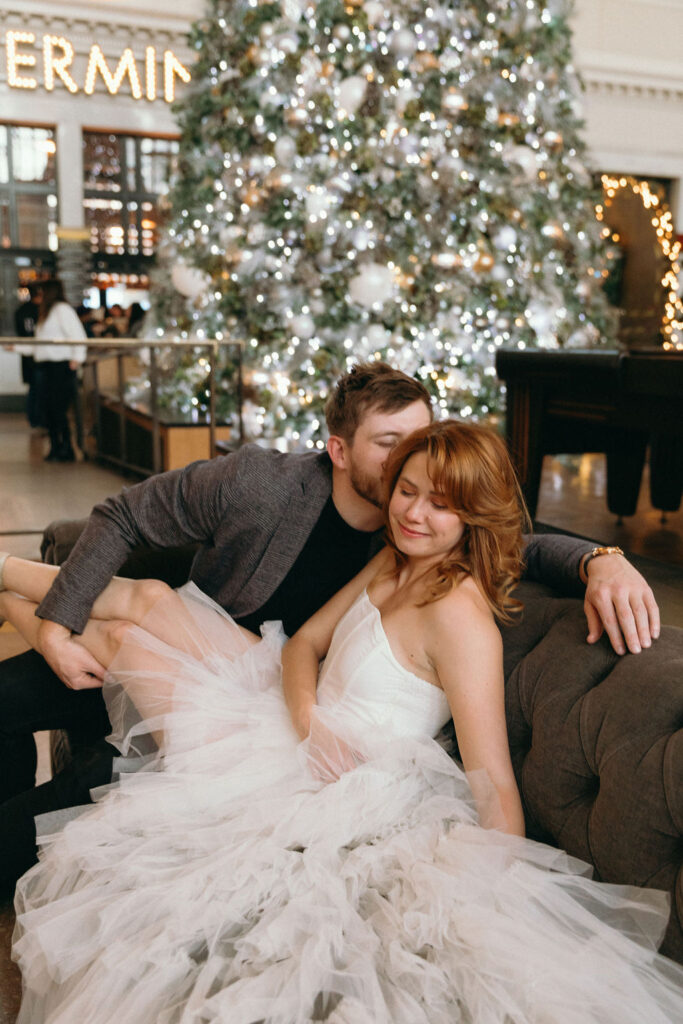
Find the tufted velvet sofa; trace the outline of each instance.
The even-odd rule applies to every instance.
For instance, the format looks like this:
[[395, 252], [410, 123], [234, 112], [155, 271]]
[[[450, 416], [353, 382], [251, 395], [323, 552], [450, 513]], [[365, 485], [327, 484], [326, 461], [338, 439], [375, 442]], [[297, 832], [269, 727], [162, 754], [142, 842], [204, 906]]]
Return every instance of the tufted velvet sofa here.
[[526, 604], [521, 624], [503, 628], [508, 729], [514, 766], [523, 800], [528, 836], [556, 845], [594, 865], [594, 876], [606, 882], [661, 888], [671, 894], [672, 910], [662, 952], [683, 963], [683, 630], [664, 626], [658, 642], [638, 655], [617, 656], [606, 639], [587, 646], [585, 620], [581, 601], [548, 598], [536, 584], [521, 583], [518, 595]]
[[[660, 639], [641, 655], [618, 657], [605, 638], [591, 647], [585, 643], [586, 628], [581, 601], [557, 598], [538, 584], [521, 583], [518, 594], [526, 606], [520, 623], [503, 628], [508, 729], [514, 766], [523, 801], [529, 837], [558, 846], [593, 865], [595, 876], [602, 881], [658, 888], [671, 893], [672, 912], [661, 951], [683, 964], [683, 630], [664, 626]], [[167, 552], [138, 551], [121, 571], [134, 577], [157, 576], [176, 586], [187, 578], [193, 548]], [[45, 533], [42, 551], [45, 560], [57, 565], [65, 559], [84, 522], [52, 523]], [[63, 735], [53, 747], [58, 762], [68, 755]]]

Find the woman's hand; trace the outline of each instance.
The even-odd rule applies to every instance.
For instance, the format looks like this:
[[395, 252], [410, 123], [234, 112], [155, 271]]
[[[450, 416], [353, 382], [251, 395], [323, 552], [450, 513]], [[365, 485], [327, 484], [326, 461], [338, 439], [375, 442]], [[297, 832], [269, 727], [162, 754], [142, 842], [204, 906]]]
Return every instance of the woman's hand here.
[[302, 746], [309, 767], [314, 778], [326, 783], [337, 781], [345, 773], [354, 769], [366, 759], [324, 721], [325, 713], [316, 705], [311, 711], [310, 722], [310, 731]]

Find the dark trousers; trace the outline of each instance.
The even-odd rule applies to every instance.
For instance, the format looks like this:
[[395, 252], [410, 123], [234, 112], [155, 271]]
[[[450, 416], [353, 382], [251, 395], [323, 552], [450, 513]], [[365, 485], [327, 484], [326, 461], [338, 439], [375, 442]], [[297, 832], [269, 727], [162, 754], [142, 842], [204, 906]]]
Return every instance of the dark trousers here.
[[[111, 731], [100, 689], [74, 691], [65, 686], [36, 652], [30, 651], [0, 663], [0, 896], [12, 893], [16, 881], [36, 860], [36, 836], [34, 818], [38, 814], [90, 802], [89, 789], [111, 782], [112, 758], [117, 752], [103, 738]], [[68, 729], [75, 753], [70, 764], [41, 786], [35, 787], [36, 749], [32, 732], [59, 728]]]
[[44, 361], [35, 363], [34, 369], [39, 407], [49, 433], [52, 453], [57, 456], [68, 456], [73, 454], [73, 450], [68, 415], [68, 410], [74, 399], [76, 374], [70, 369], [68, 361], [53, 362]]
[[27, 418], [31, 427], [40, 427], [45, 425], [45, 417], [41, 414], [34, 360], [31, 356], [21, 356], [22, 374], [22, 381], [29, 386], [26, 401], [26, 412]]

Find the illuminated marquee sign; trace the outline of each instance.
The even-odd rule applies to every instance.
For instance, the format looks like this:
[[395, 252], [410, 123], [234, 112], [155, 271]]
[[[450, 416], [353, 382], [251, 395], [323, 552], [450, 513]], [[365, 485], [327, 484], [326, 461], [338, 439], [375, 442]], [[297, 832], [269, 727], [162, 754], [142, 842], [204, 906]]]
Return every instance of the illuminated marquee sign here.
[[[116, 95], [126, 83], [132, 97], [137, 100], [144, 98], [152, 102], [161, 97], [170, 104], [174, 100], [176, 77], [186, 84], [191, 80], [190, 72], [170, 50], [165, 50], [162, 57], [158, 57], [154, 46], [145, 47], [144, 68], [141, 73], [132, 50], [128, 47], [124, 49], [114, 70], [110, 66], [100, 46], [94, 43], [89, 51], [84, 82], [82, 87], [84, 94], [93, 95], [99, 77], [111, 95]], [[11, 88], [35, 90], [38, 86], [38, 55], [29, 48], [36, 48], [36, 34], [29, 31], [10, 30], [6, 32], [7, 83]], [[73, 95], [81, 89], [71, 73], [75, 54], [73, 44], [65, 37], [46, 34], [42, 38], [42, 84], [47, 91], [53, 91], [59, 83]], [[163, 63], [163, 93], [157, 75], [159, 60]], [[30, 69], [34, 74], [26, 73]]]

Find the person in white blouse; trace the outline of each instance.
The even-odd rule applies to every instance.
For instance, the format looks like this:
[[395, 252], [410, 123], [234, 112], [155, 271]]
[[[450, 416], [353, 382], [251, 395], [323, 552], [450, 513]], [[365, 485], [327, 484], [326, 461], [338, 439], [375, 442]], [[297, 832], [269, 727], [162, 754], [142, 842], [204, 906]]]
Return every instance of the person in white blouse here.
[[[75, 311], [65, 299], [62, 282], [56, 278], [43, 282], [40, 287], [38, 319], [35, 332], [35, 339], [48, 341], [54, 339], [58, 344], [34, 346], [16, 345], [16, 351], [34, 356], [37, 379], [37, 397], [50, 436], [50, 448], [46, 461], [74, 461], [75, 457], [68, 418], [68, 408], [74, 397], [76, 369], [85, 361], [87, 352], [85, 331]], [[69, 340], [79, 344], [68, 344]]]

